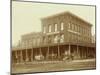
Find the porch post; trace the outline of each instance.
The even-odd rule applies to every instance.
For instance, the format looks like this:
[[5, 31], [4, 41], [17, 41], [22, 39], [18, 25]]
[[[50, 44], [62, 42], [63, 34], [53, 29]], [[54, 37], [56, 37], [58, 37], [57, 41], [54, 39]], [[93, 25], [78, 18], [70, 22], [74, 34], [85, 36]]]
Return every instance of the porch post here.
[[27, 45], [28, 42], [26, 42], [26, 51], [25, 49], [26, 56], [26, 60], [25, 60], [27, 63], [28, 59], [28, 50], [27, 52], [28, 48], [27, 50], [28, 46], [28, 43]]
[[48, 47], [47, 54], [46, 55], [46, 59], [49, 59], [49, 45]]
[[87, 46], [87, 59], [89, 54], [88, 48]]
[[15, 51], [16, 60], [16, 64], [18, 62], [18, 58], [17, 51]]
[[33, 61], [33, 47], [31, 50], [31, 61]]
[[59, 44], [58, 47], [58, 60], [60, 57], [60, 53]]
[[71, 47], [69, 43], [68, 55], [72, 54], [71, 53]]
[[21, 59], [20, 57], [22, 63], [23, 61], [23, 57], [22, 50], [20, 50], [20, 55]]
[[26, 48], [26, 62], [28, 61], [28, 53], [27, 52], [28, 52]]
[[87, 50], [85, 46], [85, 60], [87, 57]]
[[79, 51], [79, 46], [77, 44], [77, 54], [76, 52], [77, 55], [78, 60], [80, 58]]
[[41, 48], [40, 49], [40, 55], [42, 55]]

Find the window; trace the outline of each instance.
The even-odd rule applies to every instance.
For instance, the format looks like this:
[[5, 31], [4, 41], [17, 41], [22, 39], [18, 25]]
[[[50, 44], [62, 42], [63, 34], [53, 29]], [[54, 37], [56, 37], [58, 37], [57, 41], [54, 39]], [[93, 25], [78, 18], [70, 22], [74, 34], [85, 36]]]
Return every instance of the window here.
[[79, 32], [79, 26], [77, 24], [77, 32]]
[[84, 29], [81, 25], [81, 33], [83, 34], [84, 33]]
[[69, 22], [68, 25], [68, 29], [72, 28], [71, 27]]
[[74, 30], [74, 24], [71, 24], [72, 28], [70, 29]]
[[49, 25], [49, 32], [51, 32], [51, 25]]
[[77, 31], [77, 25], [75, 25], [75, 31]]
[[43, 30], [43, 33], [46, 33], [46, 28], [44, 26]]
[[28, 43], [26, 39], [25, 44], [26, 49], [27, 47], [28, 44], [26, 43]]
[[22, 47], [25, 48], [25, 42], [22, 42]]
[[81, 26], [79, 26], [79, 29], [78, 29], [81, 34]]
[[33, 46], [32, 45], [32, 40], [29, 40], [29, 47]]
[[57, 24], [55, 24], [54, 27], [55, 28], [54, 31], [57, 31]]
[[82, 35], [83, 31], [83, 28], [82, 27], [80, 29]]
[[83, 34], [86, 34], [84, 32], [85, 28], [83, 28]]
[[33, 41], [33, 45], [34, 47], [35, 43], [34, 37], [32, 41]]
[[61, 30], [65, 29], [64, 28], [64, 23], [62, 21], [61, 26]]
[[73, 34], [71, 34], [71, 41], [73, 41]]
[[36, 39], [35, 43], [36, 41], [36, 45], [39, 45], [39, 38], [36, 38]]
[[62, 34], [60, 39], [60, 43], [63, 43], [64, 41], [64, 34]]
[[48, 37], [48, 42], [47, 40], [48, 45], [50, 43], [52, 43], [52, 39], [51, 38], [53, 37], [49, 36]]
[[35, 38], [35, 45], [36, 43], [35, 47], [37, 44], [37, 38]]
[[79, 35], [77, 35], [77, 44], [79, 41]]
[[58, 36], [56, 34], [54, 38], [54, 43], [58, 43]]
[[46, 41], [46, 37], [43, 37], [43, 42], [45, 45]]
[[41, 44], [40, 43], [40, 38], [38, 38], [37, 41], [37, 45]]
[[72, 31], [73, 28], [73, 24], [70, 24], [70, 28]]

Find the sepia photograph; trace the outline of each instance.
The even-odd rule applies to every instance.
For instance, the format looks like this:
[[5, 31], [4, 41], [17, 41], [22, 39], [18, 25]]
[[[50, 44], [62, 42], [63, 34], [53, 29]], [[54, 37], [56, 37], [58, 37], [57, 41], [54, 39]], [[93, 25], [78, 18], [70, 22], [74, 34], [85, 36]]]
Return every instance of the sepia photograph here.
[[96, 21], [96, 6], [94, 5], [81, 5], [77, 4], [57, 3], [43, 2], [27, 1], [12, 1], [11, 8], [11, 29], [12, 33], [11, 38], [12, 36], [11, 43], [12, 41], [11, 54], [11, 73], [14, 74], [42, 73], [46, 72], [50, 73], [49, 72], [71, 71], [88, 70], [95, 70], [96, 68]]

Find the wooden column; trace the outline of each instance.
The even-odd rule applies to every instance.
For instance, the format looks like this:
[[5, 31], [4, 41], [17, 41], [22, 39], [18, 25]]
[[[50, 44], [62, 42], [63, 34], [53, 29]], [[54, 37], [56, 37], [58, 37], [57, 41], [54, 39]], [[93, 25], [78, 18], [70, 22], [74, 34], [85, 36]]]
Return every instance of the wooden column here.
[[85, 49], [83, 45], [83, 50], [84, 60], [86, 55], [85, 53]]
[[15, 51], [16, 63], [18, 62], [18, 58], [17, 51]]
[[76, 55], [78, 60], [80, 58], [79, 51], [79, 46], [77, 44], [77, 50], [76, 48], [77, 52], [76, 54], [78, 55]]
[[81, 58], [80, 47], [78, 45], [78, 54], [79, 58], [78, 56], [79, 60]]
[[48, 48], [46, 56], [47, 61], [49, 58], [49, 45]]
[[88, 58], [88, 47], [86, 47], [86, 58]]
[[22, 63], [23, 61], [23, 57], [22, 50], [20, 50], [20, 59]]
[[72, 54], [71, 53], [71, 47], [69, 43], [68, 55]]
[[58, 47], [58, 60], [60, 57], [60, 53], [59, 44]]
[[53, 61], [53, 56], [54, 54], [52, 49], [52, 51], [52, 59]]
[[40, 47], [40, 55], [42, 55], [42, 52]]
[[83, 60], [84, 56], [83, 46], [81, 48], [82, 54], [82, 58]]
[[88, 47], [88, 57], [90, 54], [90, 47]]
[[32, 44], [31, 49], [32, 47], [31, 52], [31, 61], [33, 61], [33, 52], [34, 48], [33, 50], [34, 43], [32, 39]]
[[82, 49], [80, 45], [80, 59], [82, 59]]
[[31, 50], [31, 61], [33, 61], [33, 47]]
[[26, 48], [26, 63], [28, 60], [28, 56], [27, 52], [28, 52]]
[[83, 60], [83, 54], [82, 45], [81, 48], [81, 57]]
[[26, 61], [25, 59], [26, 63], [29, 59], [28, 58], [28, 53], [27, 49], [29, 44], [28, 45], [29, 42], [27, 40], [26, 45], [26, 51], [25, 49], [26, 57]]
[[87, 57], [87, 50], [85, 46], [85, 60]]

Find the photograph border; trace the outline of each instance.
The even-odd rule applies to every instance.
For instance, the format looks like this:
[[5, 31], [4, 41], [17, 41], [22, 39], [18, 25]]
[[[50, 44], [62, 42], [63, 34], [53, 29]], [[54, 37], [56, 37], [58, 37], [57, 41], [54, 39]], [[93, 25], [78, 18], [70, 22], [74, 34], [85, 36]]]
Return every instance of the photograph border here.
[[96, 29], [97, 25], [97, 20], [96, 22], [97, 14], [97, 6], [95, 5], [79, 4], [67, 3], [61, 3], [53, 2], [49, 2], [35, 1], [28, 1], [24, 0], [26, 1], [22, 0], [10, 0], [10, 73], [11, 75], [24, 74], [31, 74], [42, 73], [46, 73], [59, 72], [65, 72], [78, 71], [91, 70], [96, 70], [97, 66], [97, 44], [96, 43], [98, 42], [95, 43], [96, 49], [96, 62], [95, 60], [96, 64], [94, 65], [96, 65], [95, 69], [84, 69], [80, 70], [82, 69], [78, 70], [70, 70], [56, 71], [52, 71], [40, 72], [36, 72], [22, 73], [12, 73], [12, 1], [21, 2], [27, 2], [36, 3], [40, 3], [53, 4], [57, 4], [66, 5], [70, 5], [83, 6], [88, 6], [95, 7], [95, 40], [98, 41], [96, 40], [97, 38], [97, 32], [96, 31], [97, 27]]

